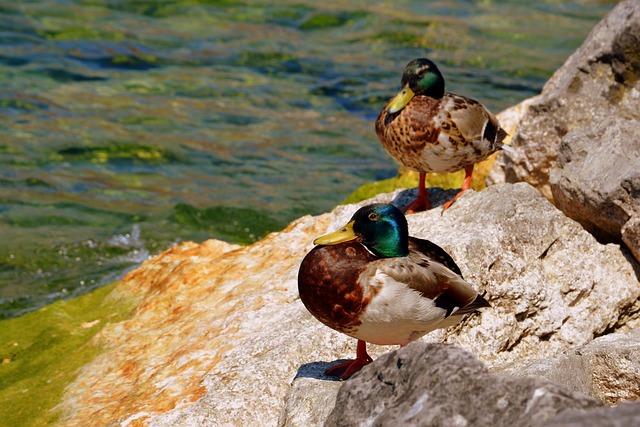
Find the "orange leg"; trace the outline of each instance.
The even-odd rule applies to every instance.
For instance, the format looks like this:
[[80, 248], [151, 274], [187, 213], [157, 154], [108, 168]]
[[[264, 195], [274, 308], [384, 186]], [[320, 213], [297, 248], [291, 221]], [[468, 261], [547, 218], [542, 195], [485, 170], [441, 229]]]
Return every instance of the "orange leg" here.
[[426, 173], [420, 172], [419, 176], [418, 197], [410, 204], [403, 209], [403, 213], [409, 214], [426, 210], [430, 209], [429, 193], [426, 189], [425, 180], [426, 182]]
[[465, 170], [465, 177], [462, 185], [461, 190], [454, 198], [443, 205], [442, 213], [447, 209], [467, 190], [471, 188], [472, 179], [472, 175], [474, 168], [473, 164], [466, 167]]
[[340, 377], [341, 380], [345, 380], [368, 364], [372, 362], [373, 360], [368, 354], [366, 350], [366, 342], [358, 339], [357, 346], [356, 359], [335, 365], [328, 369], [325, 373], [327, 375]]

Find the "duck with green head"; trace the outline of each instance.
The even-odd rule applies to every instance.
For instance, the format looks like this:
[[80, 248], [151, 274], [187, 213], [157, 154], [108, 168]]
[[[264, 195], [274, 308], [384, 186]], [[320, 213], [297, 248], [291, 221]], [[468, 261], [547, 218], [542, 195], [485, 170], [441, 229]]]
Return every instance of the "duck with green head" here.
[[476, 100], [445, 91], [445, 81], [437, 66], [427, 58], [418, 58], [408, 63], [403, 72], [400, 92], [381, 110], [375, 125], [377, 135], [385, 150], [400, 164], [419, 172], [420, 177], [418, 198], [404, 210], [409, 213], [430, 208], [429, 196], [425, 186], [426, 173], [446, 173], [464, 169], [465, 176], [461, 190], [455, 198], [445, 204], [443, 210], [447, 209], [463, 192], [470, 188], [474, 164], [485, 159], [490, 155], [503, 147], [503, 141], [507, 134], [500, 126], [495, 116]]
[[310, 313], [324, 324], [358, 340], [356, 359], [330, 368], [326, 373], [345, 379], [372, 361], [366, 350], [366, 342], [381, 345], [405, 345], [438, 328], [445, 328], [458, 323], [465, 314], [472, 313], [490, 304], [462, 277], [460, 270], [448, 253], [432, 242], [409, 236], [406, 218], [398, 208], [388, 204], [372, 204], [359, 209], [345, 226], [335, 232], [316, 239], [314, 248], [303, 259], [298, 276], [298, 287], [301, 300]]

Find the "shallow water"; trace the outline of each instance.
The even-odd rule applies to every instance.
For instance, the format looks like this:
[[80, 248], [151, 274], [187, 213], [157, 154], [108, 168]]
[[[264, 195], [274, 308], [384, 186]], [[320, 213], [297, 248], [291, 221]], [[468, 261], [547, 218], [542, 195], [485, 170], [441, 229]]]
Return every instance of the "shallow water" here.
[[362, 183], [394, 176], [398, 168], [378, 144], [372, 124], [379, 109], [398, 88], [401, 70], [410, 59], [427, 55], [440, 65], [450, 90], [479, 99], [496, 112], [538, 93], [546, 80], [582, 42], [591, 28], [616, 3], [607, 1], [398, 1], [270, 2], [223, 0], [133, 1], [71, 0], [67, 1], [0, 2], [0, 234], [0, 318], [14, 316], [60, 298], [81, 294], [115, 279], [150, 255], [182, 240], [200, 241], [213, 237], [246, 244], [306, 213], [316, 214], [332, 208]]

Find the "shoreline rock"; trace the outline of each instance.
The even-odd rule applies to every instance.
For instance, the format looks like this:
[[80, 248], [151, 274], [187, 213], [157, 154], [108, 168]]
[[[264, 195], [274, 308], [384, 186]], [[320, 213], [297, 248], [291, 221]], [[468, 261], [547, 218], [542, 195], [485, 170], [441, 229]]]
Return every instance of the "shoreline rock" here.
[[503, 175], [506, 182], [527, 182], [539, 189], [549, 200], [553, 198], [549, 184], [549, 176], [556, 163], [559, 147], [565, 135], [575, 131], [587, 129], [611, 117], [640, 119], [640, 111], [637, 106], [640, 95], [640, 6], [636, 0], [623, 0], [609, 14], [594, 27], [581, 47], [569, 57], [562, 67], [556, 71], [544, 86], [541, 94], [534, 99], [518, 126], [511, 143], [518, 152], [517, 159], [504, 155], [504, 164], [495, 176]]
[[580, 393], [568, 391], [557, 385], [544, 380], [529, 378], [520, 378], [489, 372], [485, 365], [469, 353], [456, 346], [415, 342], [406, 347], [380, 357], [374, 365], [369, 365], [340, 388], [336, 399], [337, 403], [325, 424], [333, 426], [363, 426], [384, 425], [393, 426], [488, 426], [498, 427], [517, 426], [526, 427], [540, 426], [559, 413], [568, 409], [591, 409], [603, 406], [597, 400]]
[[550, 174], [550, 184], [555, 204], [568, 216], [581, 223], [583, 227], [602, 242], [617, 242], [624, 241], [639, 261], [640, 247], [631, 235], [638, 232], [637, 222], [640, 217], [640, 121], [633, 119], [625, 119], [618, 117], [612, 117], [583, 130], [577, 130], [565, 136], [560, 144], [556, 167]]
[[640, 398], [640, 328], [628, 333], [614, 333], [602, 336], [581, 347], [574, 349], [554, 358], [534, 361], [524, 365], [517, 363], [504, 371], [516, 376], [523, 376], [547, 379], [556, 383], [569, 390], [577, 391], [597, 398], [609, 405], [615, 405], [621, 402]]
[[[333, 389], [335, 383], [318, 385], [322, 377], [307, 368], [311, 365], [323, 371], [327, 363], [353, 355], [355, 340], [333, 331], [316, 321], [303, 307], [297, 295], [297, 269], [304, 254], [311, 249], [313, 238], [342, 226], [360, 205], [374, 201], [403, 201], [412, 191], [396, 191], [356, 205], [340, 206], [330, 213], [314, 217], [306, 216], [252, 246], [240, 247], [217, 241], [183, 244], [145, 262], [141, 268], [127, 275], [117, 289], [119, 296], [138, 301], [130, 320], [106, 327], [93, 341], [106, 351], [83, 369], [77, 379], [67, 390], [64, 401], [59, 405], [64, 425], [77, 426], [119, 423], [124, 426], [227, 425], [275, 424], [288, 418], [280, 413], [294, 377], [307, 382], [307, 391]], [[479, 193], [469, 191], [442, 216], [439, 209], [408, 216], [411, 234], [434, 241], [452, 254], [470, 283], [487, 292], [493, 307], [481, 315], [469, 317], [456, 328], [427, 335], [424, 341], [453, 343], [474, 354], [493, 371], [515, 360], [533, 360], [557, 356], [573, 347], [590, 342], [595, 336], [640, 326], [640, 311], [630, 311], [640, 295], [637, 262], [616, 244], [603, 245], [559, 211], [527, 183], [495, 185]], [[311, 400], [302, 393], [288, 399], [288, 415]], [[394, 348], [370, 346], [373, 358]]]
[[545, 85], [541, 94], [531, 99], [513, 136], [512, 145], [516, 151], [515, 155], [503, 154], [490, 172], [488, 181], [492, 183], [525, 181], [536, 187], [568, 216], [578, 221], [600, 241], [626, 244], [637, 260], [640, 260], [640, 142], [638, 127], [640, 120], [640, 23], [640, 3], [633, 0], [626, 0], [621, 2], [602, 20], [594, 27], [583, 44], [553, 75]]

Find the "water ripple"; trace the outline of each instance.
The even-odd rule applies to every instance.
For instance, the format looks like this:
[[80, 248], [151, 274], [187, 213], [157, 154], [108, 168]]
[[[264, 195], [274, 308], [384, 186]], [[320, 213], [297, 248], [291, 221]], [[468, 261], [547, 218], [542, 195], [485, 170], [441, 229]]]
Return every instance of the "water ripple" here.
[[4, 237], [0, 250], [0, 318], [19, 314], [57, 299], [77, 295], [115, 279], [150, 255], [186, 239], [199, 241], [213, 237], [249, 244], [298, 216], [328, 210], [361, 184], [394, 176], [398, 168], [376, 141], [372, 123], [382, 105], [398, 89], [401, 69], [411, 58], [427, 55], [440, 63], [450, 90], [480, 99], [496, 112], [538, 92], [548, 77], [581, 42], [591, 28], [615, 3], [601, 0], [476, 2], [463, 0], [426, 2], [415, 0], [367, 2], [363, 0], [320, 3], [303, 0], [278, 4], [242, 0], [186, 1], [44, 0], [1, 4], [0, 11], [0, 232]]

